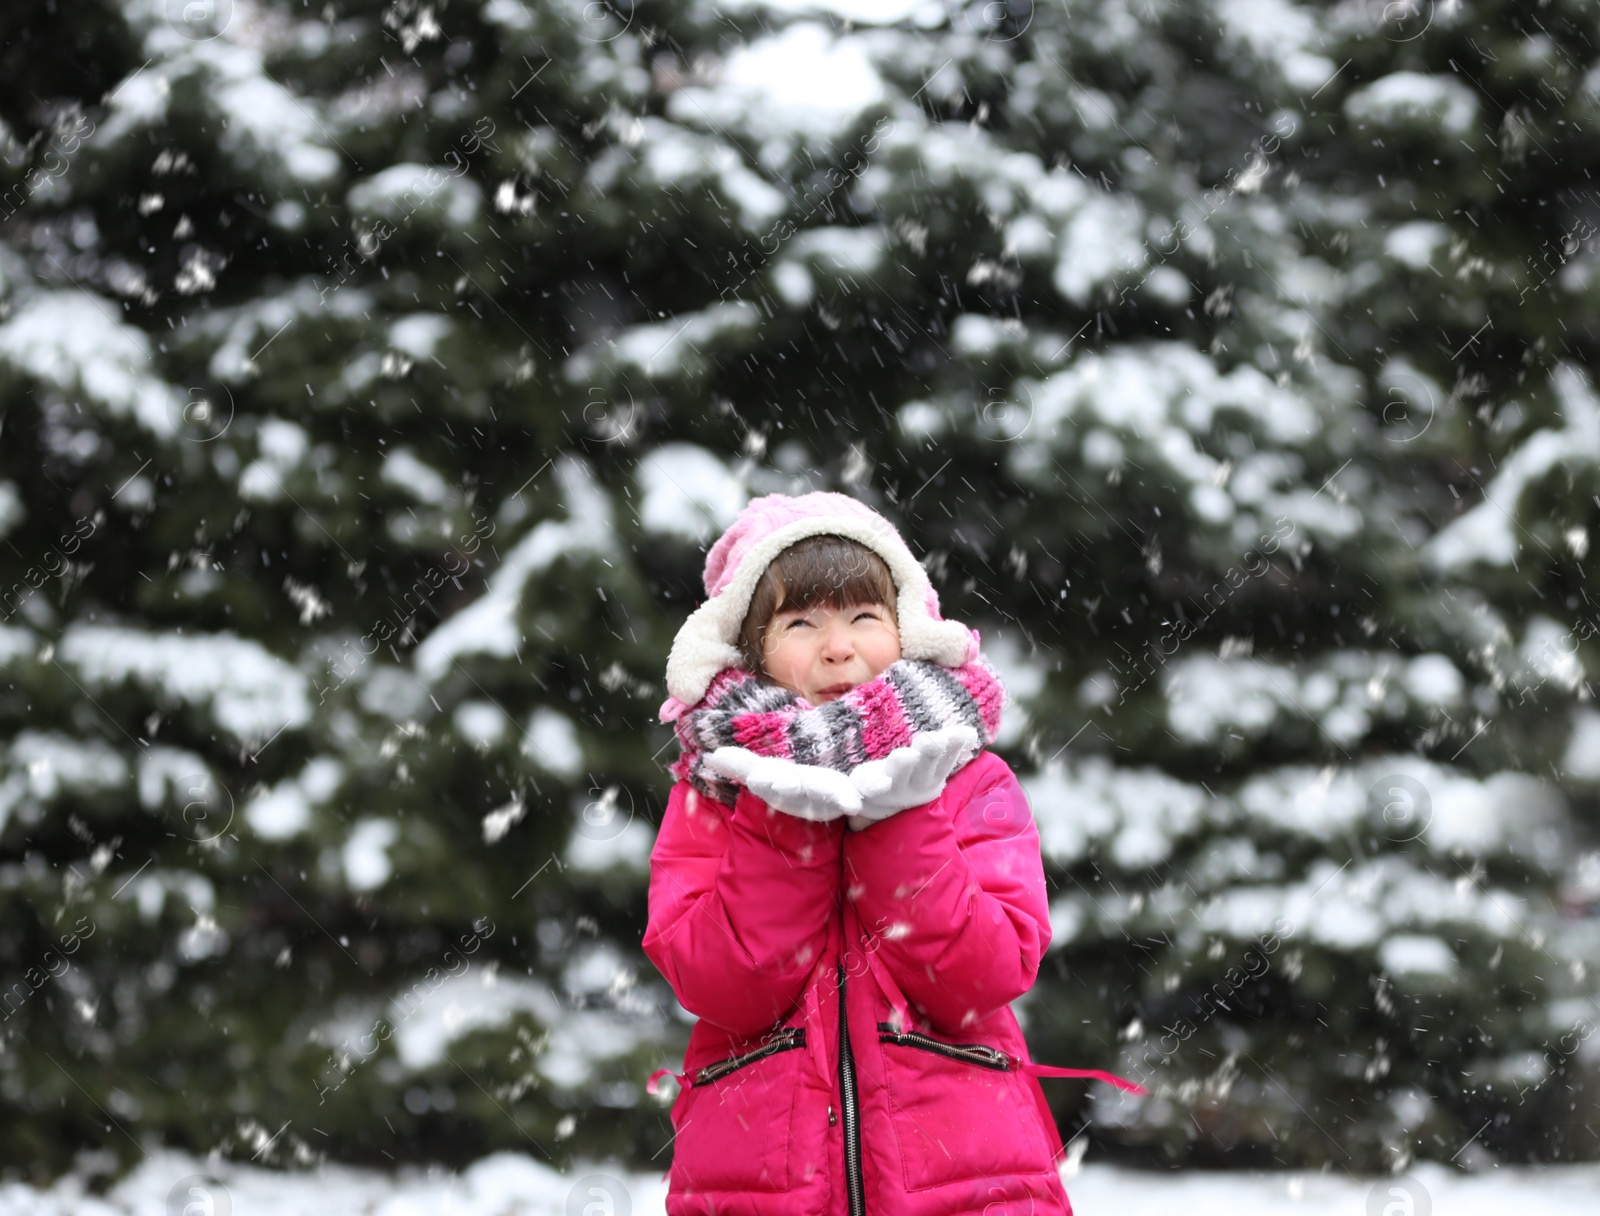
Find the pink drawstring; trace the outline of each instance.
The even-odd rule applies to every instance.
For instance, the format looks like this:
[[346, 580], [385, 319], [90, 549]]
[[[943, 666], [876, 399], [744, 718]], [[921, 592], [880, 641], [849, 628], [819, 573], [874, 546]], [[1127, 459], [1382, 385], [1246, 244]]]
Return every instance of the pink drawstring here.
[[1103, 1081], [1129, 1092], [1140, 1095], [1145, 1095], [1149, 1092], [1143, 1086], [1104, 1070], [1088, 1069], [1071, 1069], [1033, 1063], [1026, 1063], [1021, 1066], [1021, 1071], [1040, 1077], [1087, 1078]]
[[663, 1067], [652, 1072], [647, 1079], [646, 1090], [647, 1094], [654, 1095], [658, 1092], [658, 1081], [663, 1076], [672, 1076], [682, 1088], [688, 1088], [692, 1083], [691, 1079], [687, 1073], [677, 1073], [669, 1068]]
[[[1104, 1070], [1088, 1069], [1072, 1069], [1029, 1062], [1021, 1064], [1020, 1071], [1039, 1077], [1088, 1078], [1103, 1081], [1134, 1094], [1145, 1095], [1149, 1092], [1141, 1085]], [[689, 1088], [693, 1081], [687, 1073], [677, 1073], [664, 1066], [652, 1072], [647, 1079], [646, 1092], [651, 1095], [657, 1094], [659, 1078], [672, 1075], [682, 1088]], [[905, 1009], [903, 996], [895, 1006], [896, 1016], [902, 1019], [898, 1024], [903, 1028], [912, 1024]], [[808, 1037], [808, 1046], [821, 1047], [822, 1036], [814, 1033]], [[819, 1065], [825, 1080], [828, 1076], [825, 1053]]]
[[819, 962], [807, 995], [804, 1021], [807, 1027], [807, 1048], [808, 1056], [823, 1086], [831, 1085], [831, 1076], [825, 1036], [822, 1032], [823, 1020], [820, 997], [821, 985], [827, 964], [825, 959]]
[[878, 957], [875, 949], [868, 949], [867, 954], [868, 963], [883, 994], [890, 1002], [897, 1031], [906, 1030], [914, 1024], [907, 1000]]
[[[663, 1067], [652, 1072], [647, 1079], [646, 1092], [651, 1095], [655, 1095], [658, 1091], [658, 1080], [664, 1076], [672, 1076], [682, 1088], [686, 1089], [692, 1085], [691, 1079], [687, 1073], [677, 1073], [669, 1068]], [[667, 1182], [670, 1178], [671, 1168], [669, 1164], [668, 1170], [663, 1173], [661, 1180]]]

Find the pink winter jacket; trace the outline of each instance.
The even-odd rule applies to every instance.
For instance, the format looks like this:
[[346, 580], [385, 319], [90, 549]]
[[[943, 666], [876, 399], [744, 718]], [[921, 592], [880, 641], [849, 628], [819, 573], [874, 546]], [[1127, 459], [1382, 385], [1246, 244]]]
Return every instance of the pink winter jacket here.
[[652, 854], [648, 925], [642, 947], [697, 1022], [691, 1033], [671, 1120], [676, 1133], [666, 1207], [671, 1216], [1071, 1216], [1056, 1164], [1063, 1148], [1009, 1003], [1030, 989], [1051, 936], [1038, 832], [1016, 776], [1000, 758], [985, 751], [952, 777], [937, 801], [900, 812], [857, 833], [780, 813], [744, 790], [731, 810], [680, 782], [673, 788]]

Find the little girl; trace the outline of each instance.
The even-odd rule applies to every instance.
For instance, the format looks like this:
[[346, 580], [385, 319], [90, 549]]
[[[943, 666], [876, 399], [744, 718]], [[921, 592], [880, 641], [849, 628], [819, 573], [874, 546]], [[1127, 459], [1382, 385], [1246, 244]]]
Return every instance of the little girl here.
[[704, 601], [680, 629], [669, 658], [662, 721], [673, 721], [683, 750], [652, 856], [645, 952], [696, 1017], [671, 1118], [675, 1131], [668, 1216], [1071, 1216], [1056, 1164], [1063, 1148], [1037, 1075], [1094, 1076], [1142, 1092], [1108, 1073], [1033, 1065], [1009, 1004], [1031, 987], [1051, 935], [1038, 835], [1022, 789], [1008, 766], [990, 751], [1005, 694], [979, 652], [977, 633], [939, 616], [936, 592], [899, 534], [882, 516], [841, 493], [756, 498], [707, 554]]

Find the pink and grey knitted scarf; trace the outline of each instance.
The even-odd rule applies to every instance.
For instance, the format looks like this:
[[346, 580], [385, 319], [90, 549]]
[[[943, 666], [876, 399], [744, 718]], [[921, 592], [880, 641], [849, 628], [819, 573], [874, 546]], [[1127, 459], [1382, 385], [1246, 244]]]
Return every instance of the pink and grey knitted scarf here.
[[927, 661], [902, 659], [834, 701], [816, 707], [799, 695], [738, 668], [727, 668], [714, 677], [701, 701], [677, 719], [675, 729], [683, 751], [668, 771], [704, 795], [732, 807], [740, 787], [704, 765], [704, 755], [724, 746], [739, 746], [754, 753], [847, 772], [866, 761], [880, 759], [922, 733], [962, 724], [974, 727], [983, 747], [993, 743], [1006, 694], [997, 674], [981, 657], [954, 669]]

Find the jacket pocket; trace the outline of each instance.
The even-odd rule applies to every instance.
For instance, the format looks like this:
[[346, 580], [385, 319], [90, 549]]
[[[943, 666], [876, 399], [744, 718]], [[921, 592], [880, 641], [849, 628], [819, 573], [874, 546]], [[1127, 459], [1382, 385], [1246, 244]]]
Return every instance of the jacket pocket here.
[[896, 1032], [891, 1023], [879, 1022], [878, 1030], [893, 1124], [901, 1151], [907, 1190], [917, 1190], [963, 1180], [1000, 1175], [1041, 1173], [1052, 1169], [1035, 1100], [1015, 1059], [986, 1044], [948, 1043], [919, 1032]]
[[695, 1070], [691, 1085], [673, 1107], [674, 1155], [671, 1170], [671, 1189], [690, 1191], [785, 1191], [791, 1188], [789, 1157], [793, 1113], [797, 1101], [806, 1035], [803, 1025], [783, 1028], [757, 1047]]

